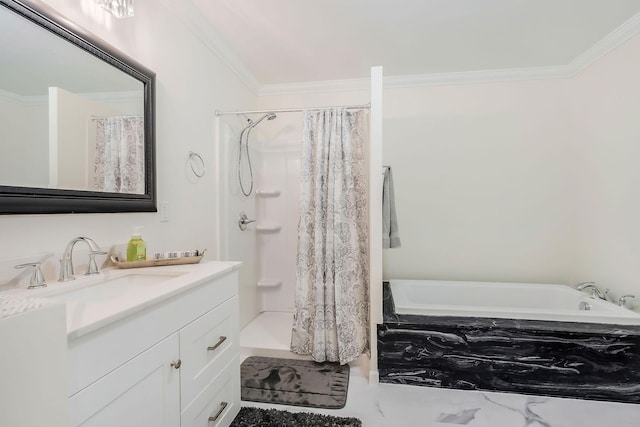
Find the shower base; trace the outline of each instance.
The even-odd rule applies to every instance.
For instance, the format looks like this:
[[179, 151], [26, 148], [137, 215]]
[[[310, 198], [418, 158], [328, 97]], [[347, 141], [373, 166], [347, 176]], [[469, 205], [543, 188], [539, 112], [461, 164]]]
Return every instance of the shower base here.
[[290, 352], [290, 344], [293, 321], [293, 313], [289, 312], [262, 312], [241, 330], [240, 339], [241, 355], [243, 359], [250, 356], [279, 357], [294, 359], [299, 359], [310, 360], [310, 356], [303, 356]]

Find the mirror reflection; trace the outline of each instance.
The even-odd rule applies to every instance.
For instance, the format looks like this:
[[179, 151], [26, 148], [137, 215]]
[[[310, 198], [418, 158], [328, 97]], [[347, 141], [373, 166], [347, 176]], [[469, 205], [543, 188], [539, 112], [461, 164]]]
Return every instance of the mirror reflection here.
[[0, 48], [0, 185], [7, 186], [139, 194], [145, 193], [144, 84], [138, 80], [8, 9], [0, 8], [0, 38], [3, 42]]

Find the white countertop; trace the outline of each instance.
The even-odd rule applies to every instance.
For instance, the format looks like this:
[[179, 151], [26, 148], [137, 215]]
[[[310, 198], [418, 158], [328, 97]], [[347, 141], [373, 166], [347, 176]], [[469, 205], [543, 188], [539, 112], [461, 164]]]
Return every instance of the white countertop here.
[[51, 304], [52, 302], [50, 299], [30, 297], [26, 296], [0, 295], [0, 319], [31, 311], [36, 310]]
[[105, 268], [99, 275], [93, 276], [78, 275], [76, 280], [68, 282], [48, 282], [48, 287], [40, 289], [13, 289], [0, 293], [0, 301], [13, 301], [11, 312], [28, 309], [38, 304], [46, 304], [46, 300], [57, 300], [56, 296], [64, 298], [63, 294], [85, 288], [89, 289], [93, 285], [127, 275], [164, 275], [163, 280], [150, 286], [125, 288], [122, 292], [102, 300], [93, 302], [66, 301], [67, 329], [67, 338], [70, 340], [84, 335], [153, 305], [169, 299], [207, 281], [239, 269], [241, 262], [203, 261], [197, 264], [178, 265], [132, 269]]

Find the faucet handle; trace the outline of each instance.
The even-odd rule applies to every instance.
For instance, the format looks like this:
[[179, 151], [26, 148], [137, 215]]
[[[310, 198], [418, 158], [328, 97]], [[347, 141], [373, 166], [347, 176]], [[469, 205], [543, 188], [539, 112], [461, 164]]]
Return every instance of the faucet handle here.
[[621, 307], [626, 307], [627, 300], [630, 298], [635, 298], [635, 295], [630, 294], [626, 294], [626, 295], [621, 296], [618, 301], [618, 305]]
[[89, 263], [87, 271], [84, 275], [95, 275], [100, 273], [95, 258], [96, 255], [107, 255], [108, 253], [104, 251], [93, 251], [93, 250], [89, 252]]
[[44, 277], [41, 268], [41, 262], [34, 262], [32, 263], [28, 263], [20, 264], [15, 266], [16, 269], [20, 269], [29, 267], [33, 267], [33, 271], [30, 280], [30, 284], [27, 289], [33, 289], [37, 288], [46, 287], [47, 285], [44, 280]]

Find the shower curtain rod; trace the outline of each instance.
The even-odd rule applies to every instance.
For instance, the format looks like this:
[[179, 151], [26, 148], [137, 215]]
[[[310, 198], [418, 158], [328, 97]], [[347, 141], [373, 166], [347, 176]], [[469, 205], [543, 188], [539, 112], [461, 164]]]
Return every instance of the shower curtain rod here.
[[215, 114], [217, 116], [231, 115], [250, 114], [280, 113], [296, 112], [300, 112], [308, 110], [320, 110], [330, 108], [362, 109], [370, 109], [370, 103], [366, 103], [368, 104], [356, 105], [314, 107], [298, 108], [284, 109], [262, 110], [235, 111], [229, 111], [227, 112], [215, 110]]

